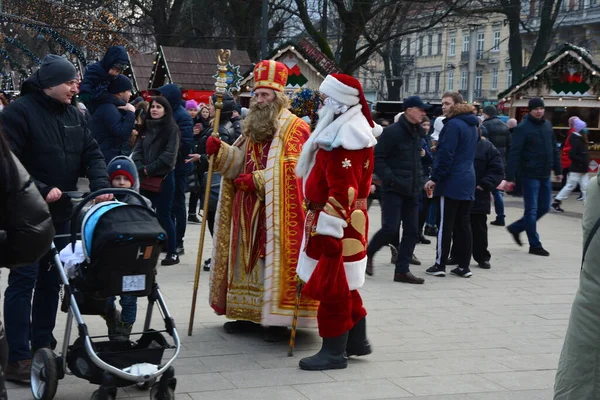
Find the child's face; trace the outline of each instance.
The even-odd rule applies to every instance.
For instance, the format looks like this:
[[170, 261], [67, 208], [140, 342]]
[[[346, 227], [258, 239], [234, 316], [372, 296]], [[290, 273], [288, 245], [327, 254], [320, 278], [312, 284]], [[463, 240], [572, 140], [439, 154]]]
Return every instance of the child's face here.
[[115, 77], [122, 73], [122, 69], [117, 67], [112, 67], [108, 72], [109, 75], [113, 77]]
[[429, 121], [421, 123], [421, 125], [427, 133], [428, 131], [429, 133], [430, 127], [430, 122]]
[[187, 110], [188, 112], [192, 118], [195, 118], [198, 113], [198, 110], [195, 108], [191, 108]]
[[117, 176], [111, 180], [111, 187], [116, 188], [124, 188], [128, 189], [132, 187], [132, 183], [131, 182], [126, 176], [122, 175]]

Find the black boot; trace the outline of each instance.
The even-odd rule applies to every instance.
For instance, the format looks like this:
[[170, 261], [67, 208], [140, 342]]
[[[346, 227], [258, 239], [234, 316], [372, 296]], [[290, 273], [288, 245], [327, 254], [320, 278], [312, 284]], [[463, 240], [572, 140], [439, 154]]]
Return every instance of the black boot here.
[[348, 332], [348, 339], [346, 347], [346, 353], [348, 357], [353, 356], [362, 356], [367, 355], [373, 353], [369, 342], [366, 336], [366, 317], [357, 322], [352, 329]]
[[323, 343], [320, 351], [315, 355], [301, 359], [299, 363], [300, 368], [304, 370], [309, 370], [316, 371], [332, 369], [345, 369], [347, 366], [346, 346], [348, 337], [348, 331], [339, 336], [334, 338], [323, 338]]

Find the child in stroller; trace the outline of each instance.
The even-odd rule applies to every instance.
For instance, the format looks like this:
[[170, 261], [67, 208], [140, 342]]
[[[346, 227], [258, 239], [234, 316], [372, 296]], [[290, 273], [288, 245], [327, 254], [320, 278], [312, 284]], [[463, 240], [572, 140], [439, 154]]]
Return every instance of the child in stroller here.
[[[122, 295], [120, 298], [121, 311], [116, 310], [116, 297], [114, 296], [108, 299], [105, 313], [102, 317], [105, 319], [110, 340], [119, 340], [128, 341], [137, 316], [137, 296]], [[137, 170], [134, 163], [129, 157], [123, 156], [116, 156], [108, 165], [107, 170], [112, 188], [117, 188], [132, 189], [139, 193], [139, 182]], [[115, 199], [128, 204], [134, 204], [146, 206], [152, 209], [152, 204], [149, 199], [144, 197], [146, 204], [141, 204], [137, 198], [127, 194], [117, 194]]]

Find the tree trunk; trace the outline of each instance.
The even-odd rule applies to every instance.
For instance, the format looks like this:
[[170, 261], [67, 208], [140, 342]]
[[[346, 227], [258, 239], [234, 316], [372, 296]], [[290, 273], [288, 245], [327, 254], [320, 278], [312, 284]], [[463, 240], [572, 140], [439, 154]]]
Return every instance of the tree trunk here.
[[504, 7], [505, 13], [509, 22], [509, 41], [508, 45], [511, 69], [512, 71], [512, 82], [518, 81], [522, 75], [523, 71], [522, 38], [521, 40], [520, 25], [520, 15], [521, 7], [520, 0], [502, 0], [502, 6]]
[[540, 26], [534, 50], [530, 59], [525, 73], [528, 73], [536, 68], [541, 63], [544, 61], [550, 49], [555, 35], [554, 30], [554, 26], [563, 0], [544, 0], [540, 16]]

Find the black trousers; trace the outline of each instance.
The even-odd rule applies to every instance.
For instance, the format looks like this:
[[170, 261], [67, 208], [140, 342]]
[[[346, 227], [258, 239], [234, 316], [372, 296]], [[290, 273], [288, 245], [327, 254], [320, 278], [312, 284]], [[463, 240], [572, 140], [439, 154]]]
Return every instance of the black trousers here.
[[470, 263], [472, 248], [472, 234], [470, 220], [470, 209], [473, 201], [468, 200], [458, 200], [452, 199], [442, 196], [440, 199], [440, 225], [437, 239], [436, 258], [436, 264], [445, 268], [453, 241], [455, 248], [455, 258], [460, 268], [468, 268]]
[[[382, 247], [390, 244], [394, 244], [399, 240], [398, 253], [398, 257], [395, 270], [396, 273], [407, 273], [417, 240], [418, 232], [418, 197], [405, 196], [392, 192], [383, 192], [381, 197], [382, 215], [382, 227], [370, 240], [367, 250], [367, 254], [370, 258]], [[401, 224], [403, 231], [401, 241], [398, 237]]]
[[[472, 232], [472, 255], [475, 262], [480, 263], [491, 260], [491, 255], [488, 250], [488, 235], [487, 214], [470, 214], [470, 224]], [[453, 242], [451, 253], [450, 252], [452, 258], [456, 259], [456, 249], [455, 242]]]

